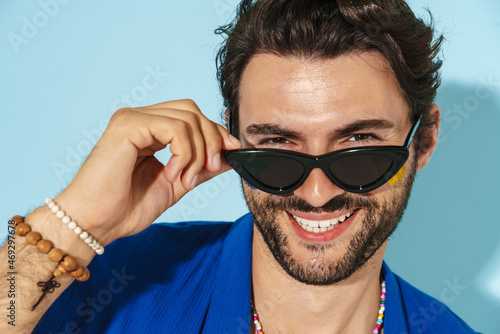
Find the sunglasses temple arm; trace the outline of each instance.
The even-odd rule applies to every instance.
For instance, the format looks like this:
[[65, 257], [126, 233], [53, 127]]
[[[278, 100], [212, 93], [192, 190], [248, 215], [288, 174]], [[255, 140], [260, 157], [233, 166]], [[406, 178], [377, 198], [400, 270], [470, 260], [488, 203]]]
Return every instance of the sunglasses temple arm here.
[[416, 132], [417, 131], [420, 124], [422, 115], [420, 115], [415, 123], [412, 128], [405, 142], [404, 146], [407, 147], [410, 145]]
[[228, 111], [227, 128], [228, 131], [231, 135], [235, 135], [233, 133], [233, 129], [234, 127], [232, 123], [233, 122], [232, 111], [229, 107]]

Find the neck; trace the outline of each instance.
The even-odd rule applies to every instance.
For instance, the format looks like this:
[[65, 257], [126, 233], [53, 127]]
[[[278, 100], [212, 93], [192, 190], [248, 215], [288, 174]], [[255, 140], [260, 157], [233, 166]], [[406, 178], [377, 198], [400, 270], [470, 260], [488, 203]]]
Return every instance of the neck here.
[[331, 334], [342, 333], [373, 333], [373, 328], [377, 320], [380, 298], [380, 283], [379, 278], [384, 253], [387, 245], [387, 240], [365, 265], [344, 281], [329, 286], [317, 286], [309, 285], [296, 281], [283, 270], [273, 257], [259, 233], [254, 233], [252, 255], [252, 271], [253, 299], [265, 334], [280, 333], [303, 333], [307, 332]]

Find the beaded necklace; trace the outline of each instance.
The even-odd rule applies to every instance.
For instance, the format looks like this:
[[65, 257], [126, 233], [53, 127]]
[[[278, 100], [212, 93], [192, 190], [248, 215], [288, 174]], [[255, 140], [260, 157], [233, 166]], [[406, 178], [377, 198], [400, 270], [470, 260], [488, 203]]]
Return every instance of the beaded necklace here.
[[[374, 325], [373, 334], [378, 334], [383, 324], [383, 322], [385, 311], [386, 289], [385, 280], [381, 280], [381, 288], [380, 305], [378, 315], [378, 319], [375, 326]], [[253, 321], [255, 325], [257, 330], [257, 334], [264, 334], [257, 312], [251, 300], [251, 310]]]

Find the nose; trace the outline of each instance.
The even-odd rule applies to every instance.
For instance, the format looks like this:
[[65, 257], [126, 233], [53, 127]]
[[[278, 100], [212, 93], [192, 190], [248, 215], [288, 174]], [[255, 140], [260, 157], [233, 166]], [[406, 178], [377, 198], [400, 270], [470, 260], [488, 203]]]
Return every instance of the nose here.
[[314, 168], [310, 173], [307, 178], [301, 186], [294, 191], [294, 194], [308, 202], [311, 205], [315, 207], [320, 207], [326, 204], [332, 198], [339, 195], [344, 192], [344, 191], [333, 183], [322, 170], [318, 168]]

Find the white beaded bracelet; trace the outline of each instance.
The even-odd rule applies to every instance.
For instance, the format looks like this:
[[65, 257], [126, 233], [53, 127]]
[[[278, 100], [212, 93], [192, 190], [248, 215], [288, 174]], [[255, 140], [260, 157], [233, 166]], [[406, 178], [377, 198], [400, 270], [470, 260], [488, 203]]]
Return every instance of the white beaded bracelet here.
[[104, 254], [104, 247], [97, 242], [89, 233], [85, 231], [74, 221], [58, 206], [54, 200], [50, 198], [46, 198], [45, 201], [46, 205], [50, 208], [52, 212], [56, 214], [56, 217], [60, 218], [65, 225], [72, 230], [87, 244], [99, 255]]

